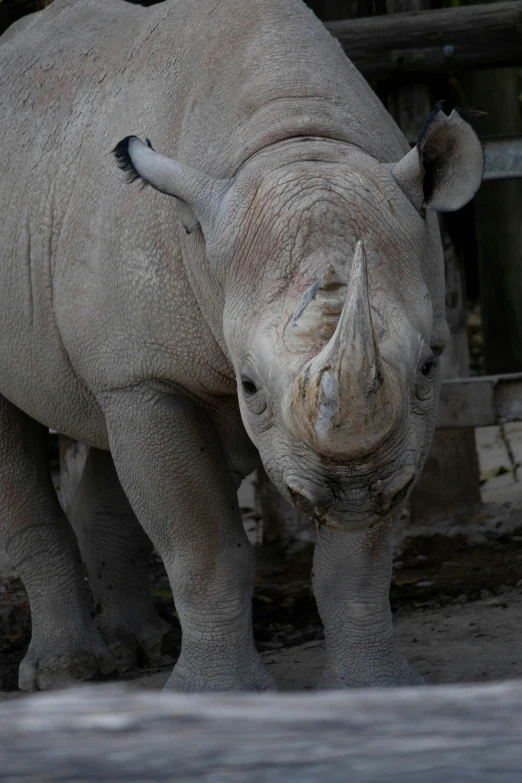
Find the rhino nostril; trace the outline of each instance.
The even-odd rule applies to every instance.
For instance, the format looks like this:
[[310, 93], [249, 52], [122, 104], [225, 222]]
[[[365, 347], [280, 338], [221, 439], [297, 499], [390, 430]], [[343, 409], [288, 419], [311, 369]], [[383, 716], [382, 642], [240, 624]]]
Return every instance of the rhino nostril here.
[[297, 509], [308, 516], [313, 517], [315, 513], [314, 505], [310, 500], [300, 493], [288, 486], [292, 499], [293, 503]]
[[402, 480], [399, 479], [386, 487], [382, 487], [382, 482], [378, 482], [374, 487], [375, 509], [378, 514], [383, 516], [389, 513], [390, 511], [404, 500], [414, 482], [416, 474], [414, 470], [410, 470], [406, 475], [403, 474]]

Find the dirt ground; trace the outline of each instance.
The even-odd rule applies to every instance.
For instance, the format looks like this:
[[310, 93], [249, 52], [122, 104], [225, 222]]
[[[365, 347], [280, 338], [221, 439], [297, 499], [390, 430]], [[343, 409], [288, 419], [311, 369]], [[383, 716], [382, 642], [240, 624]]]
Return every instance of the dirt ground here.
[[[412, 527], [406, 518], [398, 534], [391, 595], [397, 641], [409, 661], [432, 683], [466, 682], [505, 679], [522, 676], [522, 500], [500, 504], [488, 504], [460, 516], [445, 517], [419, 528]], [[312, 689], [318, 679], [324, 658], [323, 634], [310, 584], [312, 545], [304, 545], [298, 553], [287, 554], [262, 547], [258, 549], [259, 564], [254, 597], [254, 625], [257, 644], [282, 690]], [[30, 635], [30, 615], [26, 596], [20, 581], [12, 575], [0, 574], [0, 698], [15, 698], [18, 665], [25, 652]], [[178, 645], [181, 636], [171, 592], [161, 562], [155, 557], [151, 564], [151, 587], [158, 611], [177, 631]], [[170, 670], [149, 670], [145, 667], [127, 675], [131, 687], [161, 687]]]

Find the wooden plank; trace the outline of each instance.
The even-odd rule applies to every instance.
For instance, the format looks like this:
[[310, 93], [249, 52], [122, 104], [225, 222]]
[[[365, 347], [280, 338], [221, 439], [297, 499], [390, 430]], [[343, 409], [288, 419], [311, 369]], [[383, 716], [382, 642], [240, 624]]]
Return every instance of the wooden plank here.
[[522, 0], [509, 0], [499, 3], [374, 17], [328, 22], [325, 27], [339, 40], [346, 53], [366, 78], [381, 81], [414, 75], [437, 76], [468, 70], [519, 65], [522, 60]]
[[517, 179], [522, 178], [522, 134], [507, 134], [504, 135], [481, 137], [484, 148], [485, 156], [484, 181], [496, 180]]
[[[489, 374], [522, 372], [522, 277], [520, 273], [522, 238], [522, 182], [509, 180], [502, 182], [485, 181], [473, 201], [482, 326], [484, 371]], [[520, 68], [476, 70], [459, 80], [461, 93], [466, 96], [467, 105], [479, 108], [486, 113], [480, 120], [479, 126], [482, 133], [492, 136], [496, 134], [520, 134]], [[500, 171], [500, 160], [495, 164], [496, 174], [519, 174], [522, 155], [514, 139], [503, 139], [498, 137], [485, 153], [489, 171], [495, 159], [501, 152], [504, 171]], [[461, 4], [470, 4], [476, 0], [461, 0]]]
[[515, 467], [513, 463], [512, 444], [505, 430], [506, 427], [516, 427], [521, 425], [515, 423], [506, 425], [485, 427], [476, 429], [475, 434], [480, 467], [480, 473], [482, 481], [481, 488], [481, 498], [484, 503], [490, 503], [503, 502], [519, 495], [522, 489], [517, 481]]
[[478, 427], [498, 425], [509, 422], [522, 421], [522, 373], [488, 376], [450, 380], [442, 382], [440, 405], [437, 425], [437, 429], [454, 429], [466, 427]]
[[112, 688], [90, 688], [46, 694], [5, 703], [0, 709], [0, 781], [26, 783], [41, 781], [66, 781], [70, 783], [168, 783], [282, 783], [348, 783], [515, 783], [519, 783], [522, 767], [522, 685], [520, 681], [484, 685], [344, 691], [291, 695], [189, 695], [138, 693]]

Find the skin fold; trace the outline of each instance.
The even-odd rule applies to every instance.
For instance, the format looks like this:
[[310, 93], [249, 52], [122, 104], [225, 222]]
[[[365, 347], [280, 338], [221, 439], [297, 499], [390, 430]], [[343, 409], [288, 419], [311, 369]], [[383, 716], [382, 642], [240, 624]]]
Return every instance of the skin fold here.
[[[6, 154], [0, 157], [0, 186], [6, 213], [0, 229], [0, 260], [4, 284], [0, 291], [0, 534], [28, 590], [33, 616], [33, 637], [19, 680], [25, 689], [53, 687], [111, 671], [136, 643], [156, 660], [166, 633], [147, 599], [137, 520], [165, 562], [183, 631], [182, 652], [166, 687], [182, 691], [263, 690], [276, 687], [255, 650], [250, 621], [255, 558], [242, 527], [236, 494], [240, 481], [261, 462], [283, 496], [316, 519], [319, 529], [312, 581], [325, 628], [329, 658], [320, 685], [325, 688], [416, 683], [419, 679], [394, 646], [388, 598], [393, 523], [425, 460], [436, 421], [439, 387], [437, 359], [446, 342], [443, 258], [435, 210], [457, 209], [472, 197], [482, 177], [482, 151], [474, 133], [459, 113], [434, 112], [413, 152], [365, 81], [312, 13], [298, 0], [171, 0], [148, 10], [116, 0], [56, 0], [47, 10], [14, 25], [0, 40], [0, 128]], [[38, 438], [42, 424], [92, 446], [77, 505], [79, 543], [99, 609], [96, 625], [90, 616], [77, 544], [54, 497]], [[126, 185], [115, 164], [150, 187]]]

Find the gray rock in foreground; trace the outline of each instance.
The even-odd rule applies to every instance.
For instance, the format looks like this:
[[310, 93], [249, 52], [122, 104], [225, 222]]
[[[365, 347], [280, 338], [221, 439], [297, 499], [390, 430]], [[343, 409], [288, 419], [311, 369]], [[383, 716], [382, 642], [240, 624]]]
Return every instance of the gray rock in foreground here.
[[217, 783], [317, 783], [494, 783], [518, 783], [522, 778], [522, 681], [477, 686], [452, 686], [290, 695], [241, 695], [197, 696], [130, 692], [117, 687], [94, 687], [44, 694], [3, 705], [0, 709], [0, 780], [9, 783], [48, 781], [74, 783], [171, 781]]

